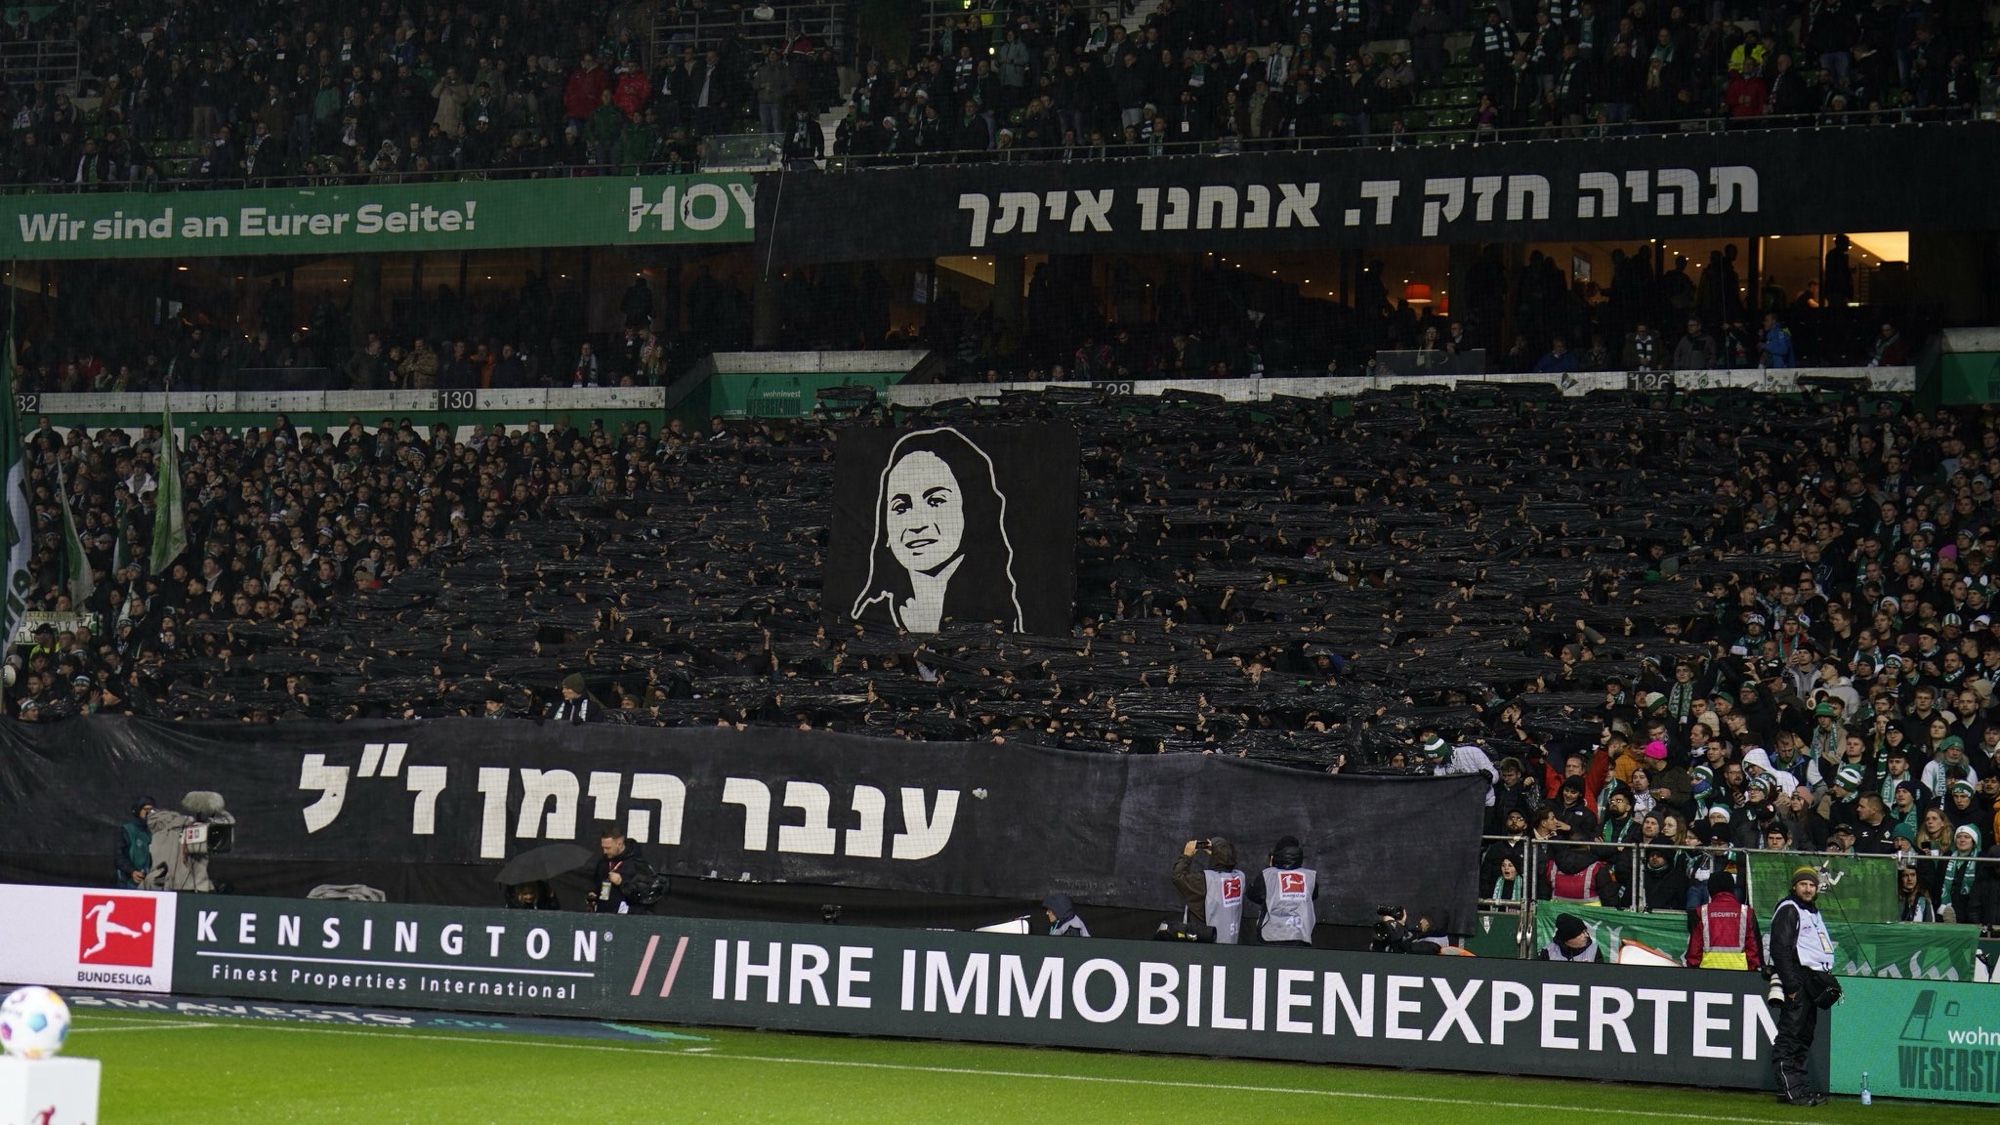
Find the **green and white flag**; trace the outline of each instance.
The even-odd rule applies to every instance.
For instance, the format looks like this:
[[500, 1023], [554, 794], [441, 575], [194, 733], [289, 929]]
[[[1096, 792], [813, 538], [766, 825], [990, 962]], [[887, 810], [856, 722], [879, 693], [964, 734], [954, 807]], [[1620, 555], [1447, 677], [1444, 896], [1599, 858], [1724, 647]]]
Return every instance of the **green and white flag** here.
[[187, 550], [186, 515], [182, 501], [177, 435], [173, 425], [170, 402], [171, 386], [169, 381], [168, 403], [163, 408], [159, 478], [157, 482], [156, 507], [150, 552], [150, 573], [157, 576], [165, 573], [170, 564]]
[[71, 598], [72, 609], [81, 611], [89, 598], [93, 595], [95, 587], [91, 565], [75, 523], [65, 474], [58, 460], [58, 486], [62, 507], [64, 531], [66, 586]]
[[14, 345], [10, 331], [0, 358], [0, 568], [0, 627], [0, 647], [8, 646], [28, 609], [27, 598], [33, 583], [30, 568], [33, 526], [26, 485], [28, 472], [14, 396]]

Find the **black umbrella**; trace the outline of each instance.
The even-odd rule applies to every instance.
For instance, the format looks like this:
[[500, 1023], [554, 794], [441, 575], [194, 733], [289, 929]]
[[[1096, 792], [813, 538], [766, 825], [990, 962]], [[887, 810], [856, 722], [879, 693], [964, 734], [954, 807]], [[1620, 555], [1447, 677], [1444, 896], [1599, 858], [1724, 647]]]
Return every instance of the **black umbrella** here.
[[571, 843], [552, 843], [535, 848], [517, 855], [504, 866], [495, 881], [510, 886], [553, 879], [584, 866], [593, 859], [593, 853], [585, 847]]

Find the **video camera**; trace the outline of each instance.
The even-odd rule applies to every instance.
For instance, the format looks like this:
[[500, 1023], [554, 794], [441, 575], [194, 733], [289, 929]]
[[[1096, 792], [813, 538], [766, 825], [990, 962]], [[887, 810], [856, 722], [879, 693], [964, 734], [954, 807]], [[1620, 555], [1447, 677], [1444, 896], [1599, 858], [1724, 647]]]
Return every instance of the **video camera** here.
[[1433, 930], [1433, 922], [1429, 916], [1421, 914], [1411, 923], [1404, 908], [1383, 906], [1376, 909], [1377, 918], [1369, 946], [1370, 951], [1403, 954], [1438, 954], [1444, 935]]
[[220, 794], [210, 791], [191, 791], [183, 797], [182, 808], [190, 820], [181, 828], [181, 846], [186, 855], [192, 858], [203, 858], [232, 851], [235, 819], [226, 809], [224, 799]]
[[1403, 908], [1378, 906], [1376, 910], [1377, 919], [1374, 925], [1369, 948], [1371, 952], [1409, 953], [1412, 939], [1406, 924], [1407, 913]]
[[209, 874], [209, 858], [233, 850], [236, 818], [226, 810], [224, 798], [214, 791], [191, 791], [182, 798], [180, 811], [156, 808], [146, 822], [153, 836], [152, 849], [155, 876], [146, 883], [149, 889], [207, 893], [218, 890]]

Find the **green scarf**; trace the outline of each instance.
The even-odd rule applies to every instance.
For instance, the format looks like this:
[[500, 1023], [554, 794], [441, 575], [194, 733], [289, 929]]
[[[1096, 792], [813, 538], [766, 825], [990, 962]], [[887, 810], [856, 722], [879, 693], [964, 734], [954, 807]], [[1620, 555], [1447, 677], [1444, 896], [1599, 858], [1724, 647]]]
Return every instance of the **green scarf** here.
[[1676, 682], [1669, 693], [1667, 704], [1669, 712], [1680, 724], [1687, 724], [1693, 699], [1693, 682]]

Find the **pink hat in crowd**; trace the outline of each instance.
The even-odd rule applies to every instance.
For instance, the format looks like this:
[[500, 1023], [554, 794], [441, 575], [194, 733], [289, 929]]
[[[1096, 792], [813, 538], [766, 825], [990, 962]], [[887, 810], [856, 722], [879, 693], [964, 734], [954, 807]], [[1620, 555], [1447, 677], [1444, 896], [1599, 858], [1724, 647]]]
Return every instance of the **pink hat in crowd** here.
[[1663, 741], [1654, 740], [1647, 743], [1644, 748], [1644, 754], [1648, 759], [1657, 760], [1665, 760], [1667, 756], [1667, 749]]

